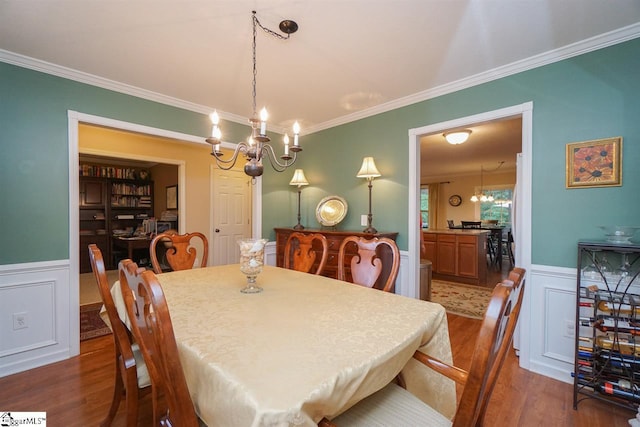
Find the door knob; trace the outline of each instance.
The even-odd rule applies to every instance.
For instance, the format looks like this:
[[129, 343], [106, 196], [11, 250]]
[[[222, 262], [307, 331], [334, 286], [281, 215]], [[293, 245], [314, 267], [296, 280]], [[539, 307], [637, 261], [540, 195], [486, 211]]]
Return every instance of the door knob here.
[[221, 232], [219, 231], [221, 230], [216, 228], [214, 231], [217, 233]]

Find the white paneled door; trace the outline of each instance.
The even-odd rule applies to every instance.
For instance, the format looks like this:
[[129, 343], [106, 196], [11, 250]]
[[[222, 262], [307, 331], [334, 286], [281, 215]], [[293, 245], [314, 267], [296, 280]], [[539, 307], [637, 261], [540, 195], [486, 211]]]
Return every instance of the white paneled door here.
[[250, 178], [241, 170], [222, 170], [212, 165], [212, 214], [211, 229], [213, 255], [212, 253], [213, 265], [221, 265], [237, 263], [239, 259], [239, 252], [237, 240], [244, 237], [251, 237], [251, 187]]

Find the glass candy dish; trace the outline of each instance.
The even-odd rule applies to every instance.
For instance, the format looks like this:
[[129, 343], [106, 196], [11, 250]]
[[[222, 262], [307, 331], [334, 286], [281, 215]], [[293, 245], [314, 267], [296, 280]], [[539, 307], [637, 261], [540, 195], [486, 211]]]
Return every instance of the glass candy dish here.
[[605, 233], [606, 241], [613, 243], [624, 244], [631, 244], [630, 240], [634, 235], [635, 233], [640, 227], [636, 226], [599, 226]]

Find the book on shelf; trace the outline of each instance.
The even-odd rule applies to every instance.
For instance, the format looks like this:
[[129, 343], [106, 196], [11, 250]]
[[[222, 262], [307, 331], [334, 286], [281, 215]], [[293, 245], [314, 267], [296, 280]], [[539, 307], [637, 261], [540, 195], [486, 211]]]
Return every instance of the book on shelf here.
[[150, 177], [149, 171], [145, 169], [141, 169], [120, 167], [105, 166], [85, 164], [81, 164], [79, 167], [79, 176], [86, 177], [109, 178], [136, 180], [148, 180]]

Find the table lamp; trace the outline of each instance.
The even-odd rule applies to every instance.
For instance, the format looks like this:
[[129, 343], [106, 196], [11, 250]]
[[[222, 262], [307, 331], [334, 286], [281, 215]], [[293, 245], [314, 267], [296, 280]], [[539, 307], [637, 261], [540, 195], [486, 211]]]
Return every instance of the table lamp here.
[[295, 169], [294, 174], [289, 184], [292, 185], [296, 185], [298, 188], [298, 203], [297, 224], [292, 228], [295, 230], [303, 230], [304, 226], [300, 222], [301, 217], [300, 212], [300, 203], [301, 187], [309, 184], [306, 178], [302, 169]]
[[369, 233], [374, 234], [378, 232], [372, 225], [371, 190], [372, 192], [372, 182], [375, 177], [380, 177], [381, 175], [377, 169], [373, 157], [365, 157], [360, 170], [357, 174], [357, 178], [366, 178], [368, 182], [369, 194], [369, 210], [367, 218], [367, 227], [362, 231], [365, 233]]

